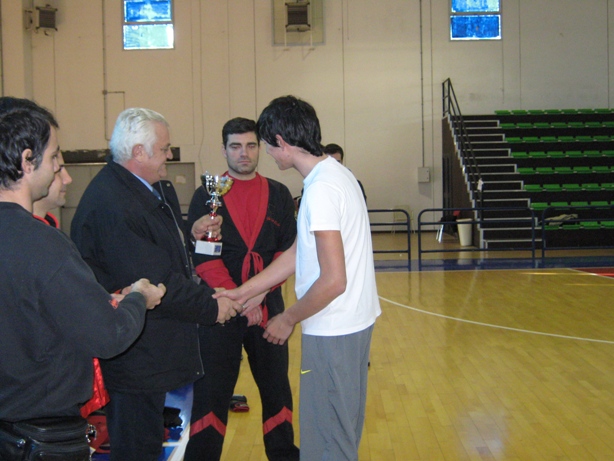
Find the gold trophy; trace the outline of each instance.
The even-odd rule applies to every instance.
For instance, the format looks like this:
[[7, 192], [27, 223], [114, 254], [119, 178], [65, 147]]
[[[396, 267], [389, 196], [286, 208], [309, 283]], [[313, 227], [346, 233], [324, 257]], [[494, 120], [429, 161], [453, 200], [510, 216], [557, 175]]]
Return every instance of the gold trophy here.
[[[230, 189], [233, 183], [233, 179], [228, 176], [211, 175], [209, 172], [205, 172], [201, 177], [202, 184], [209, 194], [211, 198], [205, 203], [211, 207], [210, 217], [217, 217], [217, 210], [222, 204], [220, 197], [226, 194]], [[216, 256], [220, 256], [222, 249], [222, 243], [215, 239], [209, 231], [204, 240], [197, 241], [195, 245], [195, 252], [201, 254]]]

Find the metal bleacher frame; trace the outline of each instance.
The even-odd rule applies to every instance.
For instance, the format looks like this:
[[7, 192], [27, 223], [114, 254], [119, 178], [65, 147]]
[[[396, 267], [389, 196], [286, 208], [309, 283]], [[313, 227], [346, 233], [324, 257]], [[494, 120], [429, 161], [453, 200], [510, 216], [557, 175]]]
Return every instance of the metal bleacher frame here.
[[[581, 210], [585, 211], [610, 210], [614, 217], [614, 205], [588, 205], [584, 206], [570, 205], [549, 205], [541, 211], [540, 222], [542, 245], [541, 250], [542, 262], [545, 262], [547, 251], [560, 250], [581, 250], [604, 249], [614, 249], [614, 239], [610, 245], [587, 245], [575, 247], [563, 246], [548, 246], [548, 240], [546, 237], [549, 226], [561, 226], [561, 232], [571, 232], [576, 231], [581, 232], [585, 229], [581, 224], [588, 223], [602, 223], [603, 221], [612, 222], [613, 218], [594, 217], [590, 218], [580, 217], [562, 220], [557, 220], [556, 217], [551, 217], [551, 215], [571, 215], [573, 212]], [[574, 226], [573, 230], [566, 230], [564, 226]], [[602, 230], [590, 226], [589, 230]], [[579, 227], [575, 227], [576, 223]]]

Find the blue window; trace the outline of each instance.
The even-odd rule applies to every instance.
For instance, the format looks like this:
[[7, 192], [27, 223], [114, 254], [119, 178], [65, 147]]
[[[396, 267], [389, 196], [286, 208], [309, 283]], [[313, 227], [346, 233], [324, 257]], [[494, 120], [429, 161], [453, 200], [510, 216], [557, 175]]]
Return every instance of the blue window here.
[[501, 25], [500, 0], [451, 0], [450, 31], [450, 38], [453, 40], [497, 40], [501, 39]]
[[124, 49], [129, 50], [158, 49], [170, 49], [174, 48], [174, 29], [172, 11], [172, 0], [124, 0], [124, 13], [123, 36]]

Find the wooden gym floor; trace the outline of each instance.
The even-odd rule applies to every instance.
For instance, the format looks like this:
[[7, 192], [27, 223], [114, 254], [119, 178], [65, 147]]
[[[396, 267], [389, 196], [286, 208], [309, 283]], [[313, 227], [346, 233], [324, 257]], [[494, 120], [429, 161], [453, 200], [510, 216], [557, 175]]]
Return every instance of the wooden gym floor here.
[[[492, 460], [520, 461], [533, 460], [614, 460], [614, 278], [579, 269], [557, 269], [388, 271], [377, 273], [378, 290], [383, 313], [376, 324], [372, 345], [366, 422], [359, 454], [361, 460], [383, 461]], [[267, 460], [263, 449], [258, 392], [245, 359], [235, 392], [247, 395], [251, 410], [247, 413], [230, 413], [223, 460]], [[297, 442], [299, 446], [298, 407], [300, 356], [300, 331], [297, 327], [290, 341], [290, 378], [295, 398], [294, 418]], [[294, 301], [293, 281], [289, 280], [284, 289], [288, 306]], [[379, 245], [378, 240], [403, 238], [403, 236], [374, 236], [374, 245]], [[390, 255], [376, 255], [376, 259], [391, 259]], [[460, 254], [447, 254], [448, 259], [458, 258]]]

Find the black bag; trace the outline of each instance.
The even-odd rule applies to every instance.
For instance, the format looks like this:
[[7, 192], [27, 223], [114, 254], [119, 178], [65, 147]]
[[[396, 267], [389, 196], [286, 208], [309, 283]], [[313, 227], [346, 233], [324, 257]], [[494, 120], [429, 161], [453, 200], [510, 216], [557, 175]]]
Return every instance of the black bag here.
[[0, 460], [15, 461], [90, 461], [90, 450], [87, 437], [88, 426], [85, 419], [78, 417], [45, 418], [21, 421], [13, 423], [5, 422], [0, 422]]

